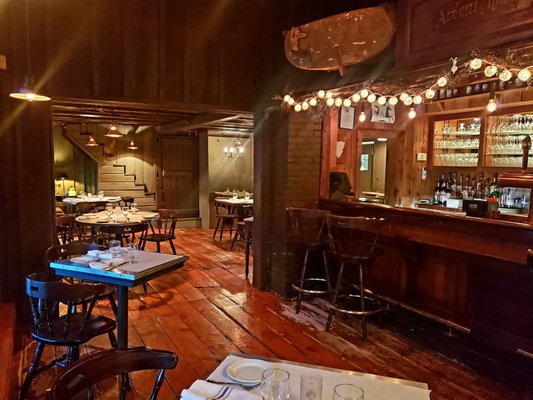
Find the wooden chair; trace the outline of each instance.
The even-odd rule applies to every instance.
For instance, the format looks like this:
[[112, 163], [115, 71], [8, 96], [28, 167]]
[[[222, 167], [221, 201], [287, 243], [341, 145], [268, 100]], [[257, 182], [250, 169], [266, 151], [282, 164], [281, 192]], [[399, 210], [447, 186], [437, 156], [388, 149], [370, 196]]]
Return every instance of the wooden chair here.
[[[384, 218], [346, 217], [329, 215], [327, 220], [330, 243], [330, 252], [340, 265], [337, 281], [331, 301], [326, 330], [330, 328], [335, 312], [360, 316], [362, 321], [362, 336], [365, 341], [367, 337], [367, 330], [366, 317], [382, 311], [383, 307], [377, 294], [372, 269], [372, 265], [376, 257], [384, 253], [377, 245], [380, 234], [386, 222]], [[356, 274], [346, 274], [346, 266], [357, 267]], [[371, 292], [367, 286], [367, 279], [371, 285]], [[357, 292], [353, 292], [353, 288], [358, 288]]]
[[230, 249], [232, 252], [234, 247], [237, 242], [241, 242], [246, 243], [245, 225], [244, 220], [246, 218], [253, 217], [253, 205], [249, 205], [241, 207], [241, 212], [239, 213], [238, 218], [237, 226], [232, 244]]
[[[231, 207], [224, 203], [217, 200], [215, 200], [215, 208], [217, 220], [217, 223], [213, 234], [213, 238], [215, 238], [218, 230], [220, 233], [219, 241], [223, 240], [222, 239], [223, 231], [229, 231], [231, 239], [234, 224], [237, 217], [234, 213], [233, 207]], [[224, 228], [227, 227], [227, 229]]]
[[75, 217], [70, 215], [56, 215], [56, 236], [55, 241], [57, 245], [67, 243], [73, 241], [75, 236], [76, 225], [75, 221]]
[[136, 233], [140, 233], [139, 242], [141, 242], [146, 235], [148, 230], [148, 223], [138, 223], [127, 225], [104, 225], [98, 226], [98, 237], [105, 245], [110, 240], [116, 239], [121, 241], [122, 245], [131, 241], [134, 242]]
[[[32, 274], [26, 280], [26, 292], [30, 300], [34, 325], [32, 336], [37, 343], [36, 350], [21, 388], [20, 399], [25, 399], [34, 377], [38, 374], [56, 365], [64, 367], [79, 359], [79, 346], [84, 344], [94, 337], [104, 334], [108, 335], [111, 344], [115, 349], [118, 345], [113, 331], [116, 327], [115, 321], [103, 316], [95, 316], [91, 314], [98, 297], [104, 293], [106, 286], [82, 283], [74, 284], [51, 280], [49, 274]], [[67, 352], [44, 365], [39, 366], [45, 345], [62, 346], [67, 346]], [[76, 304], [90, 299], [88, 308], [78, 311]], [[61, 315], [60, 304], [66, 304], [65, 314]]]
[[[73, 256], [77, 256], [85, 254], [90, 250], [102, 250], [107, 249], [103, 246], [96, 245], [98, 244], [79, 242], [72, 242], [61, 245], [51, 247], [47, 249], [46, 255], [49, 262], [65, 259]], [[105, 289], [103, 293], [98, 296], [98, 300], [107, 298], [111, 306], [111, 307], [116, 319], [118, 312], [118, 310], [114, 295], [115, 295], [115, 288], [111, 285], [104, 285]], [[54, 274], [51, 270], [50, 274]]]
[[81, 202], [76, 205], [76, 214], [81, 215], [86, 213], [104, 211], [107, 203], [104, 201], [93, 201], [91, 202]]
[[157, 252], [161, 253], [160, 244], [162, 242], [169, 241], [173, 254], [177, 254], [172, 240], [175, 239], [175, 230], [178, 214], [176, 210], [163, 209], [155, 210], [161, 216], [158, 220], [150, 223], [150, 229], [151, 233], [147, 233], [142, 239], [142, 243], [140, 242], [141, 249], [144, 250], [146, 242], [155, 242], [157, 245]]
[[135, 201], [134, 198], [135, 197], [127, 196], [122, 196], [120, 201], [119, 204], [122, 207], [126, 207], [131, 208], [131, 204]]
[[[290, 226], [289, 237], [296, 258], [303, 252], [303, 261], [296, 261], [299, 266], [299, 279], [291, 285], [297, 292], [296, 312], [299, 313], [303, 294], [310, 295], [315, 295], [330, 294], [332, 291], [326, 254], [328, 247], [328, 239], [326, 229], [326, 218], [331, 212], [317, 209], [295, 208], [288, 208]], [[309, 254], [312, 252], [319, 253], [322, 263], [323, 275], [313, 274], [313, 276], [308, 276], [307, 270], [309, 262]]]
[[[162, 350], [153, 350], [141, 347], [122, 350], [108, 350], [97, 352], [82, 358], [68, 369], [56, 376], [47, 392], [47, 400], [70, 400], [85, 389], [89, 389], [87, 398], [93, 399], [91, 386], [105, 379], [137, 371], [148, 370], [159, 370], [150, 398], [152, 400], [156, 399], [164, 379], [165, 371], [176, 367], [178, 360], [177, 355], [171, 352]], [[120, 389], [120, 399], [125, 398], [127, 388], [123, 380]]]

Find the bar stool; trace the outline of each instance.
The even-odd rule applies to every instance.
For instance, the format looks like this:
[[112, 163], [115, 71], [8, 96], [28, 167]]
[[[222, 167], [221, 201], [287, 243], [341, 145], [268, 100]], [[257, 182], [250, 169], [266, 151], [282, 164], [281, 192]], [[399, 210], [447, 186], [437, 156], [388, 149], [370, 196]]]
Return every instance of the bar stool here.
[[[326, 326], [326, 331], [329, 331], [335, 312], [338, 312], [361, 316], [363, 339], [367, 339], [367, 332], [366, 317], [382, 311], [383, 307], [376, 293], [372, 268], [375, 257], [383, 253], [376, 245], [379, 236], [385, 224], [385, 220], [381, 218], [351, 217], [334, 216], [330, 215], [327, 219], [328, 230], [330, 237], [331, 253], [340, 265], [339, 271]], [[357, 268], [356, 282], [352, 281], [349, 276], [345, 276], [346, 267], [351, 265]], [[371, 281], [372, 291], [364, 287], [367, 279]], [[359, 292], [353, 292], [352, 288], [357, 288]], [[353, 299], [359, 300], [354, 305]]]
[[[297, 292], [296, 312], [299, 313], [303, 294], [318, 295], [332, 293], [326, 256], [326, 251], [328, 247], [328, 240], [326, 232], [326, 218], [331, 212], [317, 209], [293, 208], [288, 209], [289, 214], [291, 242], [294, 247], [295, 254], [304, 251], [303, 263], [301, 263], [298, 280], [291, 285]], [[307, 270], [310, 252], [315, 252], [320, 253], [322, 260], [322, 266], [324, 270], [324, 276], [307, 276]]]

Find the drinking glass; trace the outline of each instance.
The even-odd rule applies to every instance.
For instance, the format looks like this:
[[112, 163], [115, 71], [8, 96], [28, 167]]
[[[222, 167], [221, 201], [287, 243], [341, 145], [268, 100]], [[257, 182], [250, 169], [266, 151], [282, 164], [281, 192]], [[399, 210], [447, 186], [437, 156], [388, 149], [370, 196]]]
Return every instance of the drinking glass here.
[[105, 212], [108, 218], [110, 218], [113, 213], [113, 206], [110, 204], [106, 204]]
[[121, 242], [118, 240], [110, 240], [109, 243], [109, 248], [111, 253], [114, 257], [118, 257], [118, 256], [120, 252], [120, 248]]
[[357, 386], [350, 384], [340, 384], [336, 385], [334, 389], [333, 400], [364, 400], [364, 393], [363, 389]]
[[263, 372], [260, 387], [261, 385], [261, 395], [264, 400], [288, 400], [290, 392], [290, 375], [287, 371], [280, 369], [268, 369]]
[[137, 205], [137, 203], [133, 202], [132, 204], [131, 202], [131, 207], [130, 209], [131, 213], [135, 214], [138, 210]]
[[316, 374], [304, 374], [301, 376], [300, 393], [300, 400], [321, 400], [322, 398], [323, 380], [321, 376]]
[[244, 192], [244, 196], [245, 200], [249, 200], [250, 198], [250, 193], [246, 192]]
[[130, 211], [129, 207], [125, 206], [127, 207], [122, 207], [122, 213], [126, 218], [129, 222], [128, 216], [130, 212]]
[[127, 254], [129, 259], [129, 263], [131, 264], [133, 263], [137, 263], [137, 261], [135, 259], [137, 255], [138, 251], [138, 245], [134, 243], [128, 243], [127, 248]]
[[104, 191], [99, 191], [97, 195], [98, 197], [98, 198], [102, 199], [104, 196]]

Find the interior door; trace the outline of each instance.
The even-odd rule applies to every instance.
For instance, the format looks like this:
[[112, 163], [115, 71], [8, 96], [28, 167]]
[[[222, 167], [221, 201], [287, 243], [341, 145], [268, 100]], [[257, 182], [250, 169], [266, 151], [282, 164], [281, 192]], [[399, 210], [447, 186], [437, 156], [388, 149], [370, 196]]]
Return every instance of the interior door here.
[[188, 217], [199, 217], [199, 149], [197, 137], [163, 137], [161, 144], [161, 164], [160, 208], [177, 209], [179, 218]]

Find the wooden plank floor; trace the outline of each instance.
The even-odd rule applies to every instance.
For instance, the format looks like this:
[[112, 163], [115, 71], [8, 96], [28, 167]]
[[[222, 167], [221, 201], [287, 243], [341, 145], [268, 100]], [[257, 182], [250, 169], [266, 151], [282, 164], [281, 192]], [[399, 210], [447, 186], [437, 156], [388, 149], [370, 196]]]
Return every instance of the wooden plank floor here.
[[[294, 302], [282, 300], [272, 293], [257, 291], [244, 276], [244, 253], [240, 251], [229, 252], [229, 239], [220, 243], [211, 239], [212, 231], [200, 229], [179, 230], [175, 244], [178, 252], [189, 255], [190, 259], [184, 268], [149, 282], [147, 295], [140, 287], [130, 290], [129, 330], [131, 346], [142, 345], [174, 351], [179, 355], [178, 368], [168, 372], [159, 399], [174, 399], [197, 378], [205, 378], [229, 352], [241, 352], [425, 382], [429, 384], [432, 399], [533, 399], [532, 377], [517, 367], [519, 385], [498, 382], [477, 374], [458, 363], [449, 360], [388, 329], [369, 323], [369, 341], [362, 341], [357, 320], [336, 319], [331, 332], [325, 332], [326, 303], [319, 299], [303, 303], [302, 313], [295, 315]], [[18, 389], [34, 351], [34, 345], [26, 333], [22, 348], [13, 356], [11, 398], [18, 399]], [[37, 377], [33, 384], [28, 399], [42, 399], [46, 388], [56, 372], [55, 367]], [[146, 382], [155, 378], [154, 374], [146, 372], [133, 375], [134, 393], [128, 398], [147, 398], [149, 394]], [[98, 399], [116, 399], [116, 383], [112, 381], [98, 387]], [[105, 336], [92, 340], [82, 351], [89, 352], [110, 346]], [[109, 304], [103, 301], [97, 311], [111, 316]], [[59, 349], [47, 348], [44, 357], [52, 357]], [[163, 246], [163, 252], [170, 253], [169, 246]]]

